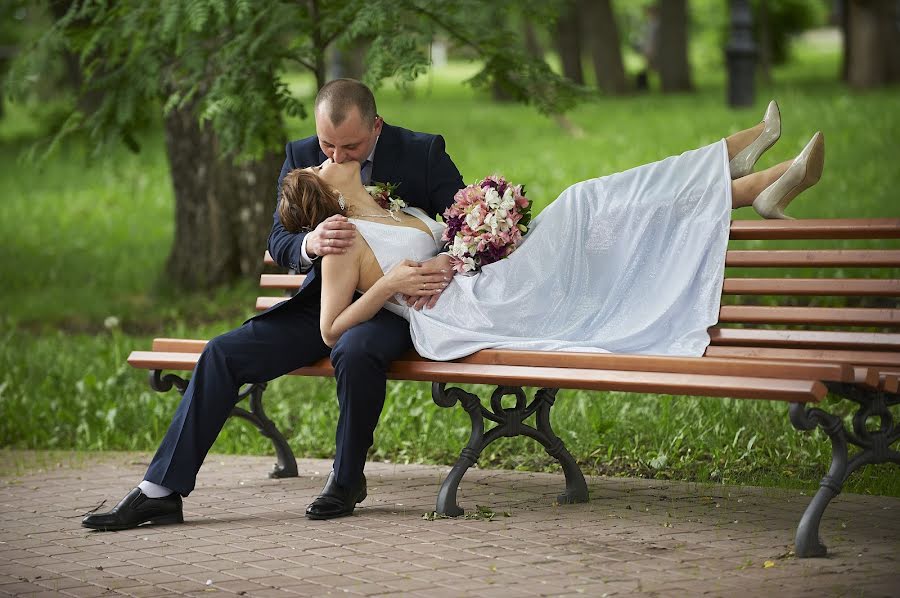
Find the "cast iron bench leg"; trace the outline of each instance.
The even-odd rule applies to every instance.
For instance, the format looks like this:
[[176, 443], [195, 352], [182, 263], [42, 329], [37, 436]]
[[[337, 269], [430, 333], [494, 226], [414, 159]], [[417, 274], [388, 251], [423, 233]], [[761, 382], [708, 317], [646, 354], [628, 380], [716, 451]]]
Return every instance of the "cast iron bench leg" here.
[[[238, 397], [239, 401], [249, 396], [250, 411], [236, 406], [232, 408], [231, 416], [244, 419], [252, 424], [267, 438], [272, 442], [276, 454], [277, 462], [268, 477], [276, 478], [297, 477], [298, 471], [295, 458], [285, 438], [265, 413], [262, 403], [262, 396], [266, 387], [265, 383], [249, 384], [240, 391]], [[188, 384], [187, 380], [173, 374], [162, 375], [162, 370], [150, 370], [149, 375], [149, 383], [151, 388], [158, 392], [166, 392], [174, 386], [182, 396]]]
[[[820, 487], [805, 511], [798, 526], [795, 538], [795, 553], [799, 558], [826, 556], [827, 550], [819, 535], [819, 526], [825, 510], [832, 499], [839, 494], [850, 474], [865, 464], [891, 462], [900, 464], [900, 453], [890, 448], [900, 437], [900, 428], [895, 428], [889, 407], [900, 402], [900, 397], [887, 395], [883, 392], [866, 390], [854, 385], [839, 383], [827, 383], [829, 390], [834, 393], [857, 403], [859, 407], [853, 418], [853, 432], [845, 429], [842, 418], [818, 408], [807, 408], [805, 404], [795, 403], [790, 406], [790, 419], [794, 427], [800, 430], [811, 430], [819, 425], [832, 442], [832, 458], [829, 470], [820, 483]], [[880, 427], [871, 431], [866, 424], [869, 417], [880, 417]], [[862, 449], [849, 459], [848, 443]]]
[[[540, 442], [549, 454], [560, 462], [566, 478], [566, 490], [556, 498], [561, 505], [587, 501], [589, 497], [586, 482], [575, 460], [551, 428], [549, 414], [555, 400], [556, 389], [541, 389], [536, 392], [533, 401], [526, 407], [525, 391], [520, 387], [499, 386], [491, 396], [491, 410], [486, 409], [477, 396], [455, 387], [447, 388], [444, 383], [433, 383], [432, 394], [434, 402], [440, 406], [450, 408], [459, 401], [470, 417], [472, 428], [469, 440], [441, 487], [437, 498], [436, 513], [449, 516], [461, 516], [465, 511], [457, 505], [457, 492], [459, 484], [466, 471], [475, 464], [482, 451], [491, 443], [501, 437], [527, 436]], [[502, 408], [502, 397], [513, 394], [516, 398], [516, 406], [512, 408]], [[490, 420], [498, 424], [485, 434], [484, 419]], [[531, 427], [522, 422], [534, 414], [537, 426]]]

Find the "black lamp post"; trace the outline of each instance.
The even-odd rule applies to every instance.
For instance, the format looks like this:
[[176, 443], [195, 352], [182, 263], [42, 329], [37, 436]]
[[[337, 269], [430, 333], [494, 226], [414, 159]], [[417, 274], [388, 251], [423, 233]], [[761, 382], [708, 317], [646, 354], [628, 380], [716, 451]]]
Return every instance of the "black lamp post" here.
[[752, 29], [753, 19], [749, 0], [730, 0], [730, 33], [726, 52], [728, 75], [728, 102], [731, 107], [738, 107], [749, 106], [753, 104], [755, 95], [754, 84], [757, 49], [753, 36]]

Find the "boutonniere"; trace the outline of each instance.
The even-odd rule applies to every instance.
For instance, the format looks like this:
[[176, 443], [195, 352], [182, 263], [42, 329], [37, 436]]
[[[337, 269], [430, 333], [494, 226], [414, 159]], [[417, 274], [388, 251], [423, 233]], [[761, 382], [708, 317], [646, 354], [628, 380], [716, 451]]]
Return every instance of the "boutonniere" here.
[[393, 194], [398, 185], [391, 183], [385, 183], [375, 182], [374, 184], [365, 186], [366, 191], [370, 194], [380, 207], [393, 214], [399, 212], [402, 208], [407, 207], [407, 203]]

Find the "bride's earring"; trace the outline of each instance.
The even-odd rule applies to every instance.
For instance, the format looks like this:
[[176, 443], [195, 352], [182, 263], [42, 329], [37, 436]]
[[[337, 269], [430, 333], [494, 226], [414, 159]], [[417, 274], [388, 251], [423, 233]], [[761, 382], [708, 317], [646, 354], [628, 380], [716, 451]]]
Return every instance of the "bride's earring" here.
[[341, 210], [341, 211], [345, 211], [346, 209], [346, 204], [344, 196], [339, 192], [338, 197], [338, 203]]

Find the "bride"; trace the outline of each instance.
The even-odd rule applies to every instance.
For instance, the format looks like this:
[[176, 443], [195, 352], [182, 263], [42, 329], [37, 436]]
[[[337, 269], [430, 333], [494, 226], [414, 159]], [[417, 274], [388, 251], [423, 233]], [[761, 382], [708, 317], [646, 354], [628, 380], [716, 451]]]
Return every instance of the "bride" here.
[[[761, 123], [715, 143], [627, 171], [573, 184], [535, 218], [521, 245], [508, 258], [485, 266], [477, 274], [435, 281], [417, 266], [441, 251], [443, 226], [416, 207], [391, 213], [380, 207], [360, 183], [359, 164], [355, 161], [292, 171], [283, 180], [278, 213], [287, 230], [310, 229], [334, 214], [346, 215], [360, 234], [346, 253], [327, 255], [322, 259], [321, 335], [331, 347], [343, 333], [385, 308], [409, 320], [413, 343], [420, 356], [436, 360], [452, 360], [488, 348], [630, 353], [689, 356], [702, 356], [709, 342], [707, 330], [718, 318], [731, 209], [752, 205], [764, 218], [788, 218], [783, 210], [797, 194], [819, 181], [824, 163], [824, 137], [818, 131], [795, 159], [753, 174], [754, 162], [780, 137], [780, 113], [772, 101]], [[420, 310], [408, 308], [406, 298], [431, 295], [444, 289], [433, 308]]]

